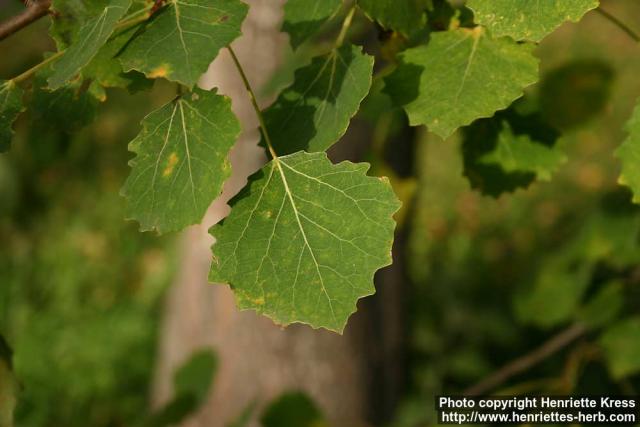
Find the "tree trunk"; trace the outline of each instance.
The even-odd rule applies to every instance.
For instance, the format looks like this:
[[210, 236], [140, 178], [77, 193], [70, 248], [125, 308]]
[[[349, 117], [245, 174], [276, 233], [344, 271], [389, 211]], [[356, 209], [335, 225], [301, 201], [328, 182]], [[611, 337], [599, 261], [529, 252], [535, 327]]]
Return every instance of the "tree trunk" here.
[[[264, 405], [284, 391], [301, 390], [309, 394], [329, 419], [333, 426], [359, 426], [367, 415], [367, 376], [362, 347], [364, 321], [356, 316], [350, 320], [344, 336], [299, 325], [281, 329], [266, 318], [249, 311], [238, 312], [231, 290], [226, 286], [207, 284], [207, 275], [211, 258], [210, 246], [214, 242], [206, 230], [230, 212], [226, 202], [245, 185], [247, 176], [259, 168], [265, 161], [263, 150], [256, 145], [258, 140], [257, 121], [244, 88], [227, 51], [223, 51], [201, 82], [203, 87], [218, 86], [221, 92], [232, 98], [234, 111], [243, 123], [243, 134], [231, 153], [233, 176], [226, 184], [222, 197], [212, 205], [202, 225], [192, 227], [184, 234], [180, 269], [167, 299], [165, 316], [160, 345], [154, 399], [156, 405], [167, 401], [171, 394], [172, 372], [195, 350], [205, 347], [212, 347], [219, 357], [219, 367], [209, 399], [200, 412], [183, 425], [213, 427], [226, 425], [254, 401], [257, 405], [257, 415]], [[253, 86], [259, 89], [276, 67], [287, 37], [279, 32], [282, 16], [282, 1], [268, 0], [252, 0], [248, 18], [243, 27], [243, 35], [233, 46]]]

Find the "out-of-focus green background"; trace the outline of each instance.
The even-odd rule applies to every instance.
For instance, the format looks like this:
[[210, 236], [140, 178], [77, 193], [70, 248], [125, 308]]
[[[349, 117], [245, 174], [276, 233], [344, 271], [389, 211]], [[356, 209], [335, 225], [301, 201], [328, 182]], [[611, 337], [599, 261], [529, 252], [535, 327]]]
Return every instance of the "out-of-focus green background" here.
[[[381, 143], [394, 168], [404, 170], [393, 182], [406, 203], [400, 223], [406, 235], [406, 275], [409, 289], [407, 387], [391, 424], [404, 427], [435, 424], [433, 395], [460, 392], [574, 324], [584, 325], [587, 331], [572, 344], [493, 390], [505, 393], [582, 394], [636, 394], [640, 388], [640, 209], [630, 204], [630, 193], [615, 183], [621, 166], [611, 153], [625, 136], [623, 127], [640, 93], [640, 46], [599, 14], [591, 11], [579, 24], [567, 24], [543, 41], [536, 51], [541, 60], [542, 81], [527, 91], [527, 107], [540, 112], [540, 121], [563, 132], [560, 146], [569, 159], [550, 182], [539, 182], [494, 199], [471, 189], [465, 177], [460, 135], [445, 142], [422, 131], [407, 134], [403, 114], [395, 110], [381, 112], [389, 126]], [[18, 389], [17, 426], [128, 426], [149, 423], [148, 407], [163, 298], [176, 267], [173, 239], [138, 233], [136, 225], [123, 220], [123, 201], [117, 194], [127, 172], [127, 143], [137, 132], [141, 116], [167, 99], [167, 88], [157, 83], [152, 91], [133, 95], [115, 89], [104, 104], [71, 91], [54, 95], [38, 90], [30, 101], [31, 113], [21, 116], [11, 151], [0, 156], [0, 333], [11, 344]], [[0, 79], [9, 78], [37, 63], [42, 52], [51, 47], [44, 20], [0, 44]], [[640, 1], [604, 0], [603, 7], [640, 33]], [[285, 396], [273, 409], [315, 408], [303, 396]], [[7, 16], [19, 9], [19, 2], [3, 1], [0, 15]], [[374, 154], [370, 156], [379, 171], [390, 168]], [[357, 120], [367, 122], [374, 105]], [[398, 161], [397, 150], [410, 154]]]

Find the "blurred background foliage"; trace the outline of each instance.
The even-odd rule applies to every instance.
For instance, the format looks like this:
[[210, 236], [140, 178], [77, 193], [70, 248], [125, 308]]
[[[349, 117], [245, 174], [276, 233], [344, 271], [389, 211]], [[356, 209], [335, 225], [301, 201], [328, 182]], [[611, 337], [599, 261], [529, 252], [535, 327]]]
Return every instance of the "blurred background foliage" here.
[[[480, 120], [446, 141], [407, 126], [406, 117], [387, 97], [379, 78], [356, 121], [369, 124], [371, 138], [362, 156], [373, 163], [373, 174], [388, 173], [404, 203], [399, 219], [406, 242], [408, 304], [406, 389], [391, 425], [418, 426], [435, 424], [433, 395], [459, 393], [568, 329], [575, 340], [535, 365], [486, 391], [519, 394], [637, 394], [640, 384], [640, 212], [616, 181], [620, 167], [611, 154], [625, 136], [623, 127], [640, 92], [640, 46], [597, 12], [590, 12], [581, 23], [565, 25], [538, 45], [542, 78], [519, 103], [492, 118]], [[11, 365], [7, 346], [0, 342], [0, 374], [12, 368], [18, 382], [0, 381], [1, 390], [18, 389], [17, 426], [157, 426], [174, 424], [196, 409], [215, 381], [216, 357], [207, 350], [197, 354], [175, 375], [176, 396], [165, 408], [149, 413], [149, 398], [163, 296], [176, 269], [173, 239], [138, 233], [133, 223], [123, 221], [123, 201], [117, 194], [127, 172], [127, 141], [133, 137], [144, 114], [173, 96], [172, 87], [159, 81], [149, 93], [129, 94], [120, 90], [109, 91], [106, 103], [99, 103], [81, 88], [54, 95], [38, 90], [29, 101], [31, 113], [21, 116], [12, 150], [0, 158], [0, 331], [14, 352]], [[511, 133], [559, 150], [564, 156], [542, 171], [488, 162], [486, 155], [497, 147], [506, 125]], [[0, 78], [8, 78], [38, 62], [40, 53], [50, 47], [45, 20], [1, 43]], [[292, 390], [265, 409], [261, 419], [264, 426], [325, 426], [320, 410], [305, 396]], [[640, 3], [633, 0], [604, 0], [602, 7], [640, 33]], [[470, 12], [433, 0], [431, 30], [444, 29], [450, 19], [468, 20]], [[392, 38], [362, 41], [382, 60], [402, 43]], [[18, 1], [2, 0], [0, 17], [9, 16], [21, 7]], [[234, 425], [242, 426], [254, 409], [250, 405]]]

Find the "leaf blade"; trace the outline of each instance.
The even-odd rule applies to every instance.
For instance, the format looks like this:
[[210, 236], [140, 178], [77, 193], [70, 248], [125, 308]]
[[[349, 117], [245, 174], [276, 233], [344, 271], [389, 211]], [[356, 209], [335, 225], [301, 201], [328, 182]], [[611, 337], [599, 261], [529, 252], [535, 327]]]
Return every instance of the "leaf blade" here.
[[8, 150], [13, 136], [13, 124], [18, 116], [24, 109], [22, 102], [23, 91], [11, 81], [4, 81], [0, 86], [0, 153]]
[[313, 37], [329, 19], [339, 11], [342, 4], [342, 0], [315, 0], [312, 8], [307, 0], [289, 0], [285, 3], [284, 10], [284, 19], [282, 29], [289, 34], [290, 42], [291, 46], [296, 49], [307, 40]]
[[557, 1], [543, 0], [534, 2], [527, 0], [469, 0], [466, 5], [473, 10], [477, 23], [488, 27], [496, 37], [509, 36], [517, 40], [524, 40], [539, 41], [566, 21], [578, 22], [585, 13], [599, 6], [599, 0], [569, 0]]
[[458, 127], [466, 125], [479, 118], [492, 116], [495, 111], [505, 108], [522, 95], [524, 87], [534, 83], [538, 77], [538, 61], [532, 54], [532, 45], [517, 44], [505, 38], [493, 39], [480, 26], [471, 30], [463, 29], [433, 33], [429, 44], [410, 49], [401, 54], [401, 63], [396, 71], [385, 79], [387, 87], [385, 91], [390, 94], [396, 103], [403, 106], [408, 114], [411, 125], [425, 125], [433, 132], [444, 138], [449, 137]]
[[618, 183], [631, 189], [633, 196], [632, 201], [635, 203], [640, 203], [640, 101], [634, 109], [631, 117], [625, 125], [625, 129], [628, 133], [627, 137], [619, 147], [614, 151], [614, 156], [620, 160], [622, 165], [622, 169], [618, 179]]
[[107, 6], [103, 9], [99, 15], [95, 16], [82, 25], [78, 31], [77, 41], [71, 44], [71, 45], [53, 67], [53, 74], [48, 78], [49, 88], [53, 90], [60, 88], [80, 72], [82, 68], [90, 62], [113, 33], [117, 23], [124, 15], [131, 5], [131, 0], [111, 0]]
[[143, 121], [143, 130], [130, 144], [130, 150], [138, 155], [129, 162], [132, 170], [122, 190], [123, 196], [128, 199], [127, 216], [139, 222], [143, 231], [156, 229], [160, 233], [175, 231], [200, 221], [211, 202], [221, 192], [223, 183], [230, 175], [230, 165], [226, 155], [240, 134], [240, 125], [230, 108], [230, 99], [210, 92], [196, 89], [189, 99], [182, 97], [149, 114]]
[[274, 159], [253, 177], [250, 185], [232, 202], [232, 214], [221, 224], [212, 227], [211, 232], [218, 241], [213, 248], [214, 256], [209, 281], [228, 283], [233, 287], [238, 306], [242, 309], [252, 309], [267, 315], [280, 324], [299, 322], [339, 332], [343, 329], [359, 298], [373, 293], [373, 272], [391, 263], [391, 247], [395, 224], [391, 216], [400, 206], [387, 180], [364, 176], [368, 165], [345, 162], [335, 165], [331, 164], [324, 153], [298, 153]]
[[419, 29], [425, 24], [424, 14], [427, 3], [423, 0], [358, 0], [358, 4], [372, 20], [379, 22], [384, 29], [391, 30], [397, 30], [406, 36]]
[[281, 94], [273, 105], [264, 112], [265, 122], [275, 150], [280, 156], [304, 150], [311, 152], [326, 150], [344, 135], [351, 119], [357, 112], [362, 101], [368, 93], [371, 87], [373, 67], [373, 57], [365, 54], [357, 46], [345, 46], [326, 55], [314, 58], [311, 64], [296, 71], [294, 83]]
[[142, 32], [132, 39], [120, 56], [121, 63], [126, 71], [136, 70], [142, 72], [149, 78], [164, 77], [192, 88], [217, 55], [220, 49], [228, 45], [241, 34], [240, 28], [249, 8], [238, 0], [219, 0], [214, 8], [208, 0], [172, 0], [155, 15]]

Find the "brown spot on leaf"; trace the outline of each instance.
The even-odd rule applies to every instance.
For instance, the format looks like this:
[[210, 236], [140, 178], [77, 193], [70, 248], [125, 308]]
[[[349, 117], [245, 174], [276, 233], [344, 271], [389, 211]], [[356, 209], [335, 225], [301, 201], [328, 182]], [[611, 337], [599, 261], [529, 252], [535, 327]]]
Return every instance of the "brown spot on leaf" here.
[[228, 15], [224, 15], [220, 17], [219, 20], [220, 23], [223, 23], [228, 21], [229, 17]]

